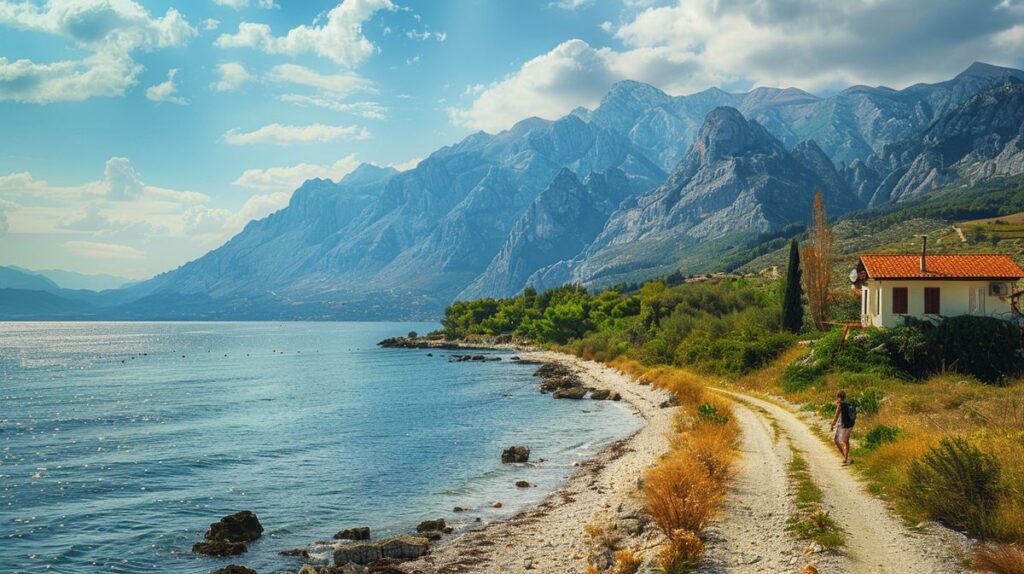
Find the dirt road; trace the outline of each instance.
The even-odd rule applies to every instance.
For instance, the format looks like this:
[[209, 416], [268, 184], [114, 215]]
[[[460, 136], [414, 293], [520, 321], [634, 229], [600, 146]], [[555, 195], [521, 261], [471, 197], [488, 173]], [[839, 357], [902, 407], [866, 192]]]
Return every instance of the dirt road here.
[[[750, 395], [715, 389], [737, 401], [734, 412], [743, 432], [741, 448], [743, 458], [733, 491], [722, 518], [712, 527], [705, 572], [798, 572], [806, 563], [814, 563], [821, 573], [885, 574], [934, 574], [964, 572], [954, 552], [952, 535], [939, 529], [912, 531], [891, 513], [883, 501], [871, 495], [849, 469], [842, 466], [838, 453], [811, 430], [807, 422], [788, 408]], [[786, 519], [794, 509], [786, 467], [791, 457], [790, 444], [802, 453], [808, 464], [812, 478], [823, 493], [823, 504], [844, 531], [846, 544], [837, 551], [804, 554], [808, 542], [795, 540], [786, 530]]]

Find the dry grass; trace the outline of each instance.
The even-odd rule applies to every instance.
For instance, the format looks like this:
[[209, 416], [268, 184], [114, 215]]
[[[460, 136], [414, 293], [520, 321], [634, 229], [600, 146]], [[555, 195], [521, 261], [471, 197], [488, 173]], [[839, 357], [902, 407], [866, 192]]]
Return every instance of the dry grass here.
[[681, 529], [698, 532], [704, 528], [717, 511], [725, 493], [725, 485], [715, 479], [700, 460], [687, 450], [677, 450], [668, 455], [659, 465], [648, 471], [644, 484], [644, 492], [647, 511], [665, 535], [670, 538], [674, 532]]
[[976, 570], [998, 574], [1024, 574], [1024, 553], [1019, 546], [1008, 544], [978, 544], [974, 550], [973, 559], [973, 565]]
[[673, 532], [669, 537], [669, 543], [663, 547], [659, 556], [659, 562], [666, 574], [686, 571], [698, 563], [703, 553], [704, 545], [699, 535], [692, 531], [681, 529]]
[[623, 549], [615, 552], [614, 557], [614, 565], [611, 570], [612, 574], [635, 574], [640, 568], [642, 564], [642, 560], [630, 549]]

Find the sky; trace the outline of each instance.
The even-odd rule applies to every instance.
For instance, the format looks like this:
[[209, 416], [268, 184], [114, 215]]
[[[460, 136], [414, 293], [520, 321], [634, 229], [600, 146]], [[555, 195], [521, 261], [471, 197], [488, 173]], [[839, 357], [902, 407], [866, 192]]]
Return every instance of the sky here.
[[677, 96], [715, 86], [737, 91], [757, 86], [796, 87], [824, 95], [854, 84], [902, 86], [950, 78], [976, 60], [1019, 67], [1024, 63], [1024, 0], [328, 0], [192, 0], [188, 1], [106, 0], [0, 1], [0, 264], [145, 278], [176, 267], [222, 244], [250, 222], [286, 206], [292, 191], [308, 177], [339, 179], [363, 161], [407, 170], [433, 151], [479, 130], [497, 132], [528, 116], [557, 118], [579, 105], [594, 107], [614, 81], [643, 80]]

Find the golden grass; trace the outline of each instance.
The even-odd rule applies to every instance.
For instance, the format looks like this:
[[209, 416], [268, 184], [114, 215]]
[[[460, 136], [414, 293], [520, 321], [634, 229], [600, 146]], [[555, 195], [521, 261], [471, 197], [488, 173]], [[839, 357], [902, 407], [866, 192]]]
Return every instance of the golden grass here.
[[644, 484], [644, 492], [647, 511], [665, 535], [670, 538], [676, 530], [701, 531], [717, 511], [725, 493], [725, 485], [715, 480], [702, 462], [687, 450], [679, 450], [671, 453], [657, 466], [648, 471]]
[[973, 565], [976, 570], [998, 574], [1024, 574], [1024, 553], [1019, 546], [1008, 544], [979, 544], [974, 548], [973, 559]]
[[698, 562], [704, 551], [704, 544], [698, 534], [690, 530], [680, 529], [673, 532], [669, 537], [669, 543], [660, 551], [659, 562], [665, 572], [675, 572], [688, 569]]
[[640, 568], [642, 561], [631, 549], [623, 549], [615, 552], [614, 557], [614, 565], [611, 570], [612, 574], [635, 574]]

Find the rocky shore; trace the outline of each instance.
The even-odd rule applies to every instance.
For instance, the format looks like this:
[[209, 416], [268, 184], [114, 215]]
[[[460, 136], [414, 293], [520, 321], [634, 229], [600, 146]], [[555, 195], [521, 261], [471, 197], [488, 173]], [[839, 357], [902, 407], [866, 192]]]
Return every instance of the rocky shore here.
[[[639, 431], [609, 446], [592, 459], [581, 463], [565, 485], [539, 504], [509, 519], [447, 537], [453, 530], [443, 517], [422, 522], [414, 532], [372, 541], [370, 529], [361, 525], [338, 532], [332, 540], [313, 543], [306, 549], [281, 550], [282, 555], [296, 557], [308, 562], [292, 574], [434, 573], [473, 572], [583, 572], [589, 563], [600, 567], [611, 563], [610, 553], [592, 545], [584, 529], [589, 523], [609, 528], [624, 546], [650, 548], [657, 545], [657, 535], [643, 515], [640, 494], [640, 477], [668, 448], [667, 435], [672, 430], [673, 412], [669, 394], [641, 384], [611, 368], [563, 354], [525, 350], [510, 342], [475, 345], [415, 337], [402, 337], [381, 341], [381, 347], [446, 349], [491, 348], [504, 344], [523, 353], [514, 360], [540, 365], [534, 375], [540, 379], [537, 392], [550, 393], [554, 399], [617, 400], [629, 406], [646, 423]], [[196, 544], [195, 552], [226, 556], [245, 553], [245, 543], [258, 537], [262, 530], [252, 513], [245, 512], [222, 519], [242, 533], [229, 532], [214, 523], [203, 542]], [[510, 446], [499, 454], [503, 464], [521, 464], [530, 460], [528, 446]], [[208, 552], [209, 543], [223, 539], [232, 552]], [[232, 564], [222, 572], [252, 572]], [[479, 360], [476, 355], [452, 355], [458, 360]], [[516, 485], [524, 489], [534, 486], [521, 480]], [[330, 559], [317, 561], [315, 556], [326, 556]]]
[[645, 425], [634, 434], [612, 444], [592, 459], [581, 464], [563, 487], [550, 495], [538, 506], [525, 510], [509, 520], [492, 523], [481, 529], [459, 535], [417, 559], [401, 564], [396, 571], [409, 573], [442, 574], [461, 572], [583, 572], [589, 563], [602, 566], [610, 563], [612, 557], [591, 543], [584, 528], [592, 524], [610, 528], [622, 546], [642, 548], [641, 555], [657, 545], [660, 536], [643, 514], [640, 488], [642, 475], [669, 447], [667, 437], [673, 427], [674, 410], [668, 393], [638, 383], [622, 373], [600, 364], [553, 352], [532, 352], [521, 356], [522, 361], [541, 363], [540, 377], [544, 382], [568, 376], [575, 382], [567, 388], [586, 388], [588, 395], [609, 398], [616, 395], [645, 421]]

